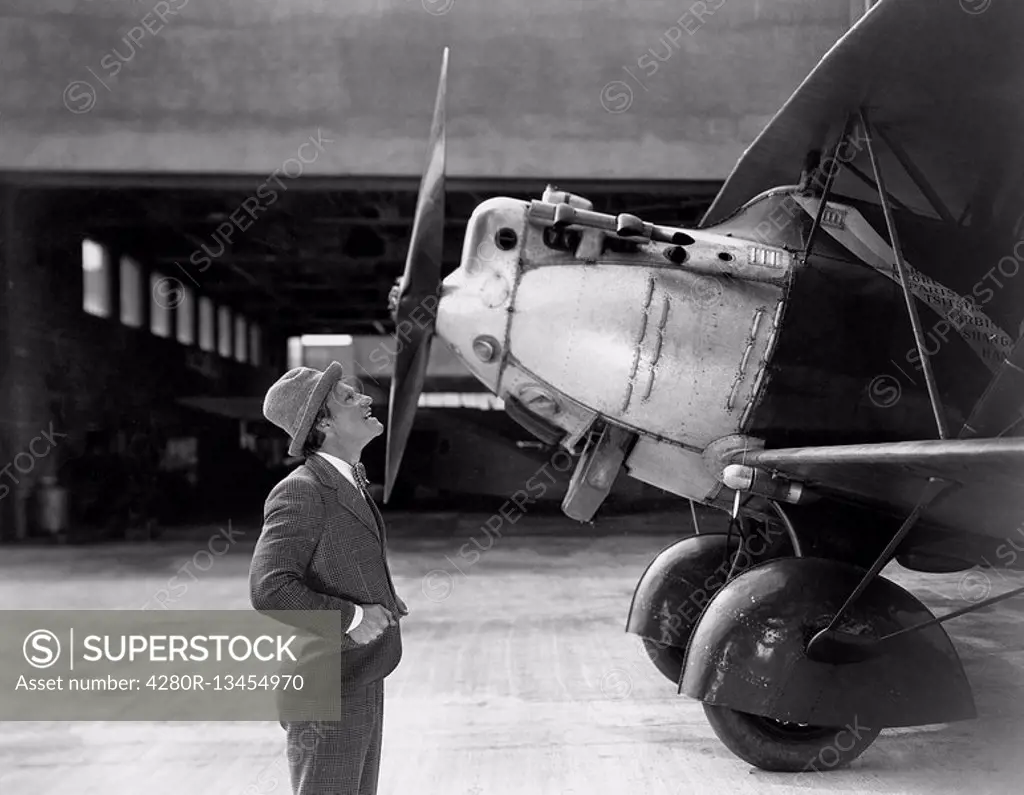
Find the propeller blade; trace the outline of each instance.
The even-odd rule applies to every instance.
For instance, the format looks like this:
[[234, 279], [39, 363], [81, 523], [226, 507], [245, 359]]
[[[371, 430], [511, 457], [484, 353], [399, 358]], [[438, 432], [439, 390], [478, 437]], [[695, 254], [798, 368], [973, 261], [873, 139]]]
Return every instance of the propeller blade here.
[[433, 331], [442, 263], [445, 202], [444, 184], [446, 151], [445, 111], [449, 49], [444, 49], [428, 149], [428, 158], [420, 184], [410, 243], [404, 272], [399, 283], [394, 309], [397, 353], [390, 390], [384, 499], [387, 503], [395, 483], [424, 383]]

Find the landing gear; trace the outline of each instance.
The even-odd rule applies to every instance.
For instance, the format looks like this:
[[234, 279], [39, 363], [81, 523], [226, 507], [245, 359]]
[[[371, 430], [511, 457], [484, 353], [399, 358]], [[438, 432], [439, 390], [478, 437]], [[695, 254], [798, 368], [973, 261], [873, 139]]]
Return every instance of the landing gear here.
[[658, 671], [671, 681], [677, 683], [683, 665], [685, 661], [685, 648], [677, 646], [665, 645], [647, 638], [642, 638], [642, 643], [646, 654]]
[[[776, 771], [831, 770], [853, 761], [870, 746], [883, 728], [948, 722], [975, 717], [975, 708], [963, 668], [947, 635], [920, 601], [892, 582], [878, 576], [866, 584], [857, 600], [847, 605], [847, 597], [864, 578], [864, 569], [840, 561], [806, 557], [773, 560], [745, 571], [724, 585], [705, 609], [693, 630], [680, 682], [680, 693], [700, 700], [714, 732], [733, 753], [759, 768]], [[857, 651], [835, 659], [820, 659], [810, 653], [810, 641], [837, 617], [836, 632], [840, 639], [854, 638], [858, 643], [824, 645], [823, 652]], [[892, 638], [879, 647], [875, 639]]]
[[827, 727], [788, 722], [750, 714], [729, 708], [705, 703], [703, 707], [709, 723], [717, 736], [732, 752], [752, 765], [764, 770], [782, 772], [820, 771], [837, 769], [850, 763], [866, 750], [880, 733], [880, 728], [868, 729], [858, 726]]
[[807, 556], [788, 517], [779, 510], [780, 523], [732, 534], [707, 534], [686, 538], [664, 550], [648, 567], [636, 589], [626, 631], [639, 635], [654, 666], [685, 695], [701, 701], [712, 730], [733, 753], [758, 768], [780, 772], [825, 771], [839, 768], [858, 758], [885, 728], [950, 722], [976, 717], [972, 695], [955, 649], [928, 609], [914, 597], [873, 570], [890, 555], [892, 539], [868, 570], [853, 563], [827, 557]]
[[743, 533], [706, 533], [685, 538], [662, 551], [649, 566], [638, 585], [630, 612], [626, 631], [640, 635], [647, 655], [659, 672], [674, 684], [678, 685], [690, 636], [704, 608], [727, 581], [755, 564], [792, 553], [787, 535], [783, 530], [769, 527], [754, 528], [752, 523], [744, 521]]
[[678, 684], [690, 635], [704, 607], [727, 580], [733, 555], [739, 547], [738, 538], [728, 539], [726, 534], [704, 534], [685, 538], [662, 551], [652, 562], [638, 584], [628, 618], [627, 631], [640, 636], [648, 656], [660, 672], [674, 684]]

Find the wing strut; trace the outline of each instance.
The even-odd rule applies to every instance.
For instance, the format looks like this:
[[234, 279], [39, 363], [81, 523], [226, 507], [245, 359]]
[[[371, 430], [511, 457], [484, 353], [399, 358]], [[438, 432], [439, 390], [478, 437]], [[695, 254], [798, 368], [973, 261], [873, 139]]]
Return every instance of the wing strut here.
[[809, 260], [815, 239], [821, 225], [835, 178], [838, 174], [840, 166], [840, 159], [839, 155], [841, 148], [847, 139], [853, 117], [852, 113], [848, 115], [836, 144], [835, 150], [829, 164], [829, 169], [816, 216], [809, 234], [803, 259], [804, 265]]
[[893, 537], [829, 623], [827, 627], [815, 634], [808, 643], [806, 653], [809, 658], [830, 663], [850, 662], [856, 660], [856, 652], [851, 653], [853, 647], [858, 646], [858, 641], [851, 641], [852, 634], [834, 629], [842, 616], [889, 561], [896, 548], [916, 523], [925, 509], [951, 485], [950, 481], [931, 476], [926, 484], [916, 505]]
[[914, 297], [910, 291], [909, 281], [891, 207], [878, 160], [874, 148], [866, 109], [861, 108], [860, 115], [880, 202], [883, 210], [890, 240], [892, 246], [917, 349], [923, 368], [923, 372], [940, 439], [948, 439], [948, 432], [941, 406], [931, 362], [924, 346], [923, 332]]
[[[859, 641], [852, 640], [849, 633], [839, 632], [836, 627], [843, 615], [890, 560], [897, 547], [917, 522], [924, 510], [950, 486], [950, 481], [935, 477], [930, 477], [915, 506], [887, 545], [831, 620], [826, 628], [815, 634], [808, 644], [806, 651], [808, 657], [832, 663], [851, 661], [857, 658]], [[883, 211], [918, 352], [921, 358], [931, 404], [936, 421], [940, 440], [948, 439], [948, 433], [930, 361], [924, 348], [922, 329], [914, 297], [910, 291], [909, 282], [892, 211], [882, 174], [872, 141], [871, 130], [866, 109], [860, 108], [860, 119], [864, 132], [877, 190]]]
[[960, 608], [951, 612], [896, 631], [877, 639], [873, 639], [858, 635], [845, 635], [844, 639], [850, 644], [845, 648], [847, 661], [859, 661], [869, 658], [885, 651], [884, 644], [892, 639], [933, 626], [972, 612], [976, 612], [993, 604], [1024, 594], [1024, 585], [983, 601]]

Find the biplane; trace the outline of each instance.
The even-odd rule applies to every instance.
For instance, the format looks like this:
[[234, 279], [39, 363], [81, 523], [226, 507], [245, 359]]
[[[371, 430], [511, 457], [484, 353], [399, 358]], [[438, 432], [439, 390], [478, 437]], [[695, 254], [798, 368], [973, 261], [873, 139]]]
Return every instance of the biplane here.
[[1016, 40], [1024, 25], [1024, 3], [881, 0], [830, 50], [741, 157], [697, 229], [658, 225], [629, 214], [596, 213], [587, 199], [549, 186], [539, 201], [493, 198], [477, 206], [468, 224], [460, 266], [442, 279], [447, 49], [405, 272], [390, 297], [399, 349], [391, 391], [385, 495], [394, 485], [424, 378], [431, 341], [438, 336], [536, 438], [579, 456], [562, 509], [579, 522], [591, 520], [620, 472], [729, 514], [729, 532], [689, 534], [660, 553], [639, 580], [626, 623], [679, 693], [700, 700], [715, 734], [738, 756], [762, 769], [788, 771], [840, 767], [862, 754], [883, 728], [948, 722], [976, 717], [972, 691], [942, 622], [1021, 592], [1017, 589], [939, 617], [880, 571], [893, 561], [917, 572], [957, 572], [978, 566], [1023, 569], [1016, 536], [1024, 518], [1024, 137], [1024, 55]]

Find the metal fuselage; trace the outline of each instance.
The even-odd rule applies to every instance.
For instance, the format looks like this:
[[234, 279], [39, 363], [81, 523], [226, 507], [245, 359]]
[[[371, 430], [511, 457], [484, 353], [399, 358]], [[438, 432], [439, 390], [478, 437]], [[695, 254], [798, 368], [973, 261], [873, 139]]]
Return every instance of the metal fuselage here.
[[[935, 438], [935, 429], [898, 280], [886, 244], [856, 208], [830, 201], [810, 259], [803, 254], [818, 202], [787, 187], [756, 198], [722, 224], [704, 230], [679, 229], [672, 243], [672, 229], [633, 229], [634, 238], [615, 234], [616, 217], [583, 212], [583, 223], [557, 223], [565, 193], [546, 203], [497, 198], [480, 204], [469, 221], [460, 267], [444, 280], [437, 315], [437, 333], [491, 392], [517, 404], [559, 435], [561, 445], [575, 451], [598, 420], [638, 434], [623, 464], [628, 475], [684, 497], [725, 508], [734, 497], [707, 458], [708, 445], [736, 434], [757, 439], [769, 447], [860, 443]], [[937, 373], [956, 372], [955, 382], [942, 393], [952, 428], [962, 421], [1012, 340], [958, 295], [915, 270], [912, 289], [933, 311], [926, 315]], [[950, 311], [961, 311], [957, 325], [945, 320]]]

